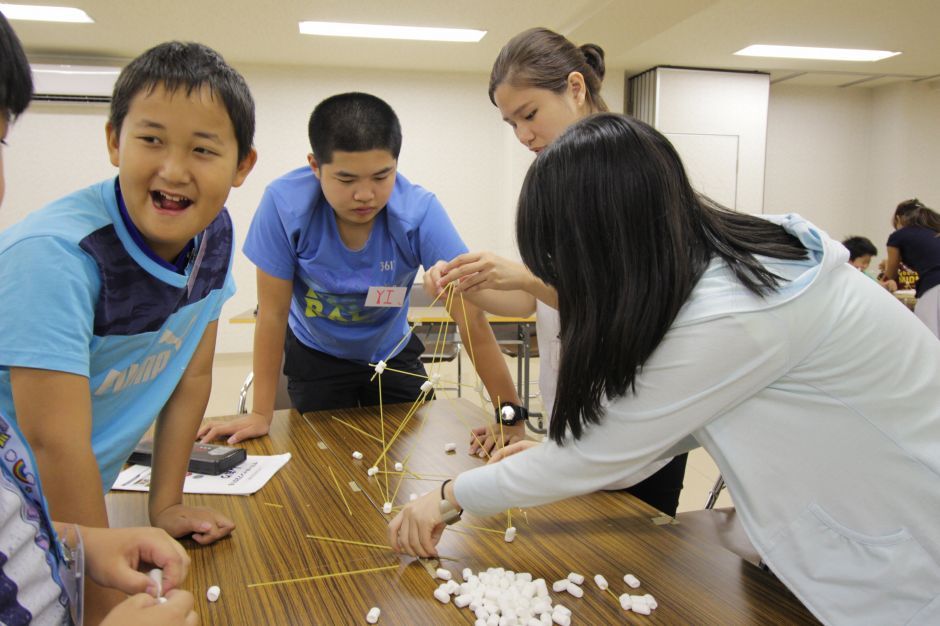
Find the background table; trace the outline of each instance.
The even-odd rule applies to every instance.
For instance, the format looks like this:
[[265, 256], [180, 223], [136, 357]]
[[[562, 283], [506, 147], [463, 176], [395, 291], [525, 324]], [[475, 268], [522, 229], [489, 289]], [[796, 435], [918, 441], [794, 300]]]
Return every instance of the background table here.
[[[411, 493], [438, 489], [441, 478], [482, 463], [466, 454], [469, 426], [491, 418], [466, 400], [426, 403], [406, 425], [388, 451], [388, 496], [384, 474], [368, 478], [366, 471], [382, 450], [378, 408], [312, 413], [278, 412], [269, 437], [247, 443], [249, 454], [292, 453], [293, 459], [260, 491], [252, 496], [185, 496], [187, 503], [214, 507], [234, 519], [238, 527], [231, 537], [206, 548], [186, 541], [193, 563], [186, 587], [193, 591], [204, 624], [360, 624], [371, 606], [382, 608], [381, 624], [473, 624], [472, 612], [437, 602], [432, 595], [437, 585], [424, 564], [382, 549], [316, 540], [307, 535], [385, 545], [387, 517], [380, 510], [387, 498], [400, 507]], [[653, 523], [662, 520], [658, 512], [623, 492], [599, 493], [511, 514], [519, 535], [511, 545], [502, 540], [508, 517], [475, 518], [469, 514], [445, 532], [439, 547], [443, 565], [457, 576], [465, 566], [477, 571], [498, 566], [544, 578], [549, 584], [574, 570], [586, 575], [583, 599], [563, 593], [551, 595], [574, 611], [573, 624], [816, 624], [804, 607], [773, 577], [717, 546], [700, 542], [678, 525]], [[614, 596], [599, 591], [591, 581], [594, 574], [604, 574], [616, 595], [629, 590], [621, 577], [631, 571], [643, 582], [638, 593], [652, 593], [660, 605], [648, 618], [622, 611]], [[107, 497], [112, 526], [146, 523], [146, 494], [113, 492]], [[409, 405], [385, 406], [386, 441], [404, 422]], [[385, 571], [256, 587], [249, 585], [376, 568], [390, 567]], [[217, 603], [207, 603], [204, 592], [212, 583], [220, 586], [223, 594]], [[393, 472], [393, 461], [405, 462], [406, 476]], [[458, 453], [444, 453], [444, 442], [457, 442]], [[353, 449], [364, 453], [363, 461], [352, 460]]]

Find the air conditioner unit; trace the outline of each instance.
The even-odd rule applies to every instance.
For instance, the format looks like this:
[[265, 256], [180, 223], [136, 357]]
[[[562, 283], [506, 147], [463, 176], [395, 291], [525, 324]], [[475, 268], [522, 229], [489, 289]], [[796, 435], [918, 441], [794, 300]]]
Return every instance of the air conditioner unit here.
[[109, 103], [116, 80], [121, 71], [120, 67], [106, 66], [56, 64], [43, 64], [33, 63], [31, 66], [34, 84], [34, 100], [52, 102]]

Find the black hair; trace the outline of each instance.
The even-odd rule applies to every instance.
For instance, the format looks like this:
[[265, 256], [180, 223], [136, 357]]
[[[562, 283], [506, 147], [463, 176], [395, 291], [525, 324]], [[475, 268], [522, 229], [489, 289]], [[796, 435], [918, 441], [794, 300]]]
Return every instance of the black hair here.
[[869, 255], [873, 256], [877, 255], [877, 249], [871, 240], [865, 237], [859, 236], [850, 236], [841, 243], [848, 249], [850, 256], [850, 261], [860, 257]]
[[30, 67], [27, 58], [20, 41], [5, 17], [0, 12], [0, 114], [5, 115], [8, 120], [12, 120], [23, 112], [30, 103], [33, 93], [33, 85]]
[[919, 226], [935, 231], [940, 237], [940, 214], [925, 205], [916, 198], [914, 199], [906, 200], [898, 204], [894, 215], [894, 219], [900, 222], [901, 226]]
[[746, 289], [763, 296], [775, 290], [782, 280], [763, 266], [756, 255], [793, 260], [807, 257], [805, 248], [781, 227], [763, 219], [730, 211], [693, 191], [676, 150], [663, 135], [646, 124], [619, 114], [599, 113], [573, 124], [535, 159], [526, 176], [519, 201], [516, 236], [522, 259], [534, 274], [558, 291], [561, 328], [561, 356], [557, 393], [549, 434], [559, 445], [565, 441], [567, 429], [578, 440], [587, 424], [600, 422], [604, 396], [613, 399], [635, 390], [635, 378], [662, 340], [712, 258], [721, 257]]
[[255, 128], [255, 105], [249, 89], [243, 77], [214, 50], [199, 43], [171, 41], [153, 47], [131, 61], [122, 71], [115, 85], [112, 97], [109, 121], [116, 132], [120, 133], [121, 126], [128, 112], [132, 99], [140, 92], [152, 93], [159, 85], [171, 93], [184, 88], [187, 96], [206, 85], [214, 96], [220, 97], [231, 120], [238, 146], [238, 162], [242, 161], [249, 153], [252, 147]]
[[592, 111], [608, 111], [607, 106], [599, 92], [605, 73], [604, 49], [595, 44], [585, 44], [578, 47], [562, 35], [545, 28], [531, 28], [513, 37], [501, 50], [492, 67], [489, 85], [489, 98], [495, 106], [495, 91], [504, 81], [515, 87], [533, 87], [548, 90], [557, 94], [563, 93], [567, 87], [568, 76], [573, 72], [580, 72], [584, 78], [587, 91], [586, 97]]
[[359, 92], [351, 92], [332, 96], [319, 103], [312, 112], [308, 124], [308, 136], [314, 157], [320, 165], [332, 163], [334, 151], [357, 152], [372, 150], [387, 150], [396, 160], [401, 152], [402, 134], [398, 118], [391, 106], [381, 99], [373, 95]]

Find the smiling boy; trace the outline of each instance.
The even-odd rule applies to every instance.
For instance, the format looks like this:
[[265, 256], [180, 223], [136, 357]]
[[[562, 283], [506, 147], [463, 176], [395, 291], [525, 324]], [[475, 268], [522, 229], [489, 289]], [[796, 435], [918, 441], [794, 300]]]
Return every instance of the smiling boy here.
[[119, 175], [46, 205], [0, 235], [0, 314], [5, 324], [0, 339], [0, 412], [17, 423], [33, 450], [53, 519], [99, 527], [109, 526], [103, 497], [141, 436], [156, 421], [155, 448], [149, 506], [151, 523], [175, 537], [190, 535], [199, 543], [210, 543], [230, 533], [234, 523], [214, 510], [182, 505], [182, 487], [191, 447], [208, 400], [218, 317], [223, 303], [235, 291], [230, 272], [233, 247], [232, 223], [223, 205], [231, 188], [241, 184], [254, 165], [254, 105], [245, 81], [218, 54], [202, 45], [173, 42], [156, 46], [128, 64], [116, 82], [106, 134], [108, 151]]
[[[430, 267], [440, 260], [448, 260], [467, 250], [436, 196], [396, 172], [403, 137], [398, 118], [387, 102], [366, 93], [347, 93], [329, 97], [315, 107], [307, 127], [312, 151], [307, 165], [286, 174], [268, 185], [245, 241], [244, 252], [257, 267], [258, 311], [253, 357], [255, 389], [252, 414], [229, 423], [204, 425], [199, 434], [206, 440], [228, 435], [230, 443], [266, 434], [272, 419], [278, 371], [283, 356], [292, 405], [302, 412], [380, 404], [379, 390], [370, 363], [386, 360], [389, 369], [410, 374], [386, 371], [381, 378], [383, 403], [413, 402], [419, 395], [425, 371], [420, 359], [425, 347], [415, 335], [402, 342], [408, 331], [408, 296], [419, 266]], [[476, 367], [491, 397], [518, 403], [516, 391], [493, 334], [481, 310], [455, 299], [453, 315], [466, 345], [471, 334]], [[367, 298], [382, 293], [382, 304]]]

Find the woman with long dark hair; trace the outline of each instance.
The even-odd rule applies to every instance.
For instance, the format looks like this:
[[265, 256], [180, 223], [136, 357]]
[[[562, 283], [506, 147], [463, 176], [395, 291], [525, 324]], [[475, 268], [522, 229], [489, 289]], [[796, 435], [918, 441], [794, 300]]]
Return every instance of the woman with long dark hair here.
[[[516, 35], [502, 48], [492, 67], [488, 91], [490, 99], [523, 146], [538, 155], [573, 123], [591, 114], [609, 111], [600, 91], [605, 72], [605, 53], [599, 45], [589, 43], [578, 46], [562, 35], [545, 28], [531, 28]], [[470, 252], [435, 266], [425, 277], [425, 283], [432, 282], [435, 296], [447, 283], [456, 282], [457, 289], [486, 311], [509, 316], [527, 316], [535, 314], [540, 365], [539, 388], [545, 410], [551, 415], [555, 401], [560, 351], [558, 297], [554, 288], [538, 278], [522, 265], [489, 252]], [[681, 454], [671, 459], [667, 458], [617, 482], [602, 487], [610, 490], [623, 489], [666, 514], [675, 516], [683, 483], [688, 454]], [[524, 422], [515, 425], [474, 429], [470, 452], [474, 453], [481, 447], [488, 452], [496, 445], [497, 433], [502, 434], [506, 444], [525, 436]]]
[[918, 273], [914, 314], [924, 322], [935, 336], [940, 337], [940, 214], [926, 206], [916, 198], [898, 204], [891, 223], [896, 230], [890, 235], [887, 244], [887, 256], [885, 268], [885, 277], [889, 280], [897, 280], [899, 268], [902, 262]]
[[[738, 515], [763, 560], [818, 618], [827, 623], [937, 623], [940, 619], [940, 453], [940, 345], [889, 294], [848, 265], [846, 248], [797, 215], [758, 218], [726, 210], [693, 192], [676, 151], [659, 132], [640, 122], [615, 114], [596, 114], [574, 125], [535, 160], [527, 175], [519, 203], [517, 236], [523, 261], [534, 274], [558, 291], [562, 347], [559, 384], [549, 441], [533, 446], [520, 443], [503, 449], [489, 465], [463, 473], [442, 487], [407, 505], [389, 526], [390, 543], [397, 551], [432, 556], [450, 510], [466, 509], [477, 515], [495, 514], [510, 507], [529, 507], [587, 493], [670, 454], [699, 444], [707, 449], [733, 491]], [[897, 360], [872, 358], [884, 354], [904, 354]]]

